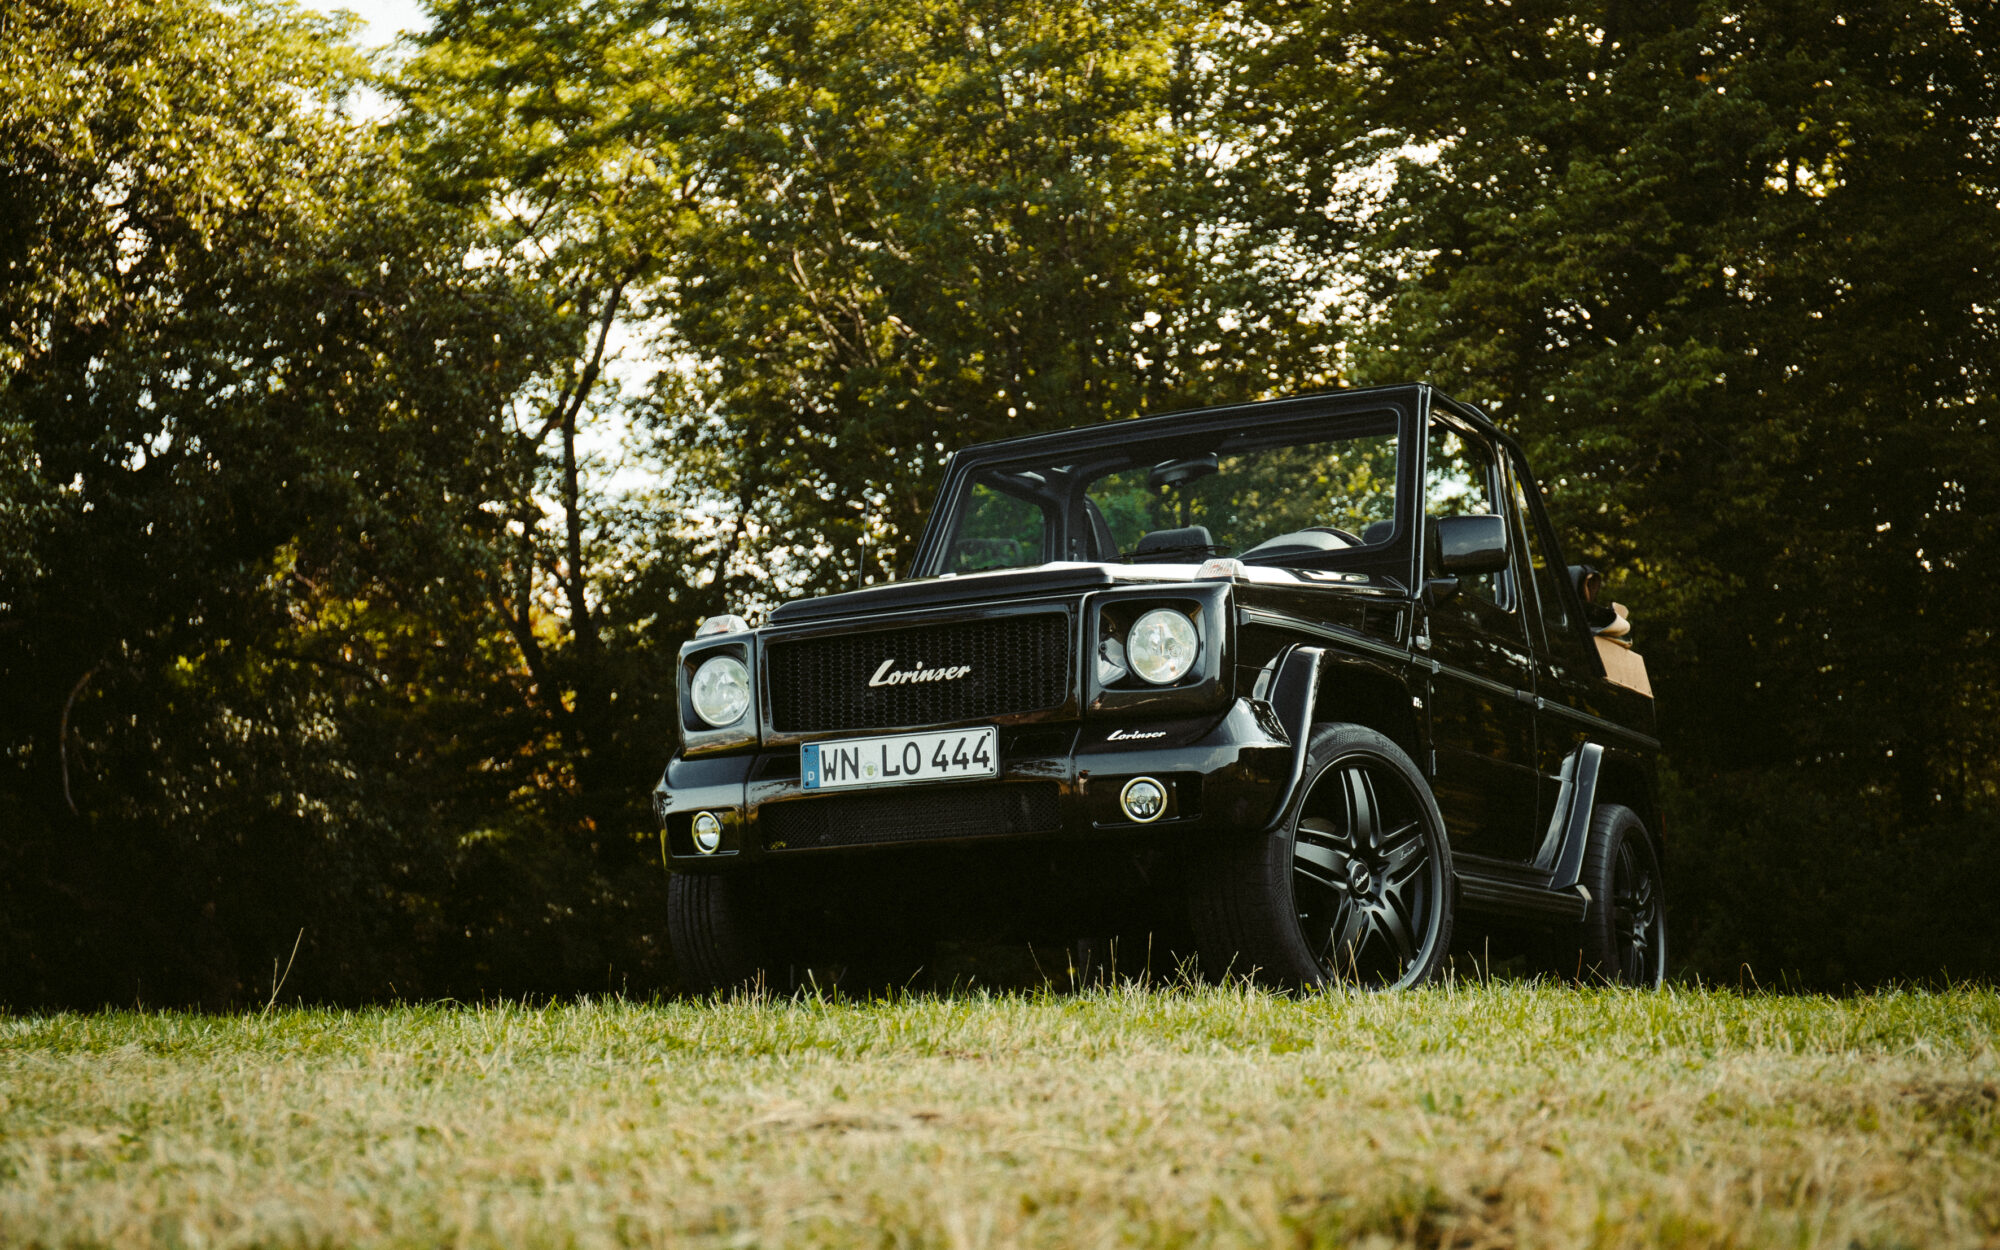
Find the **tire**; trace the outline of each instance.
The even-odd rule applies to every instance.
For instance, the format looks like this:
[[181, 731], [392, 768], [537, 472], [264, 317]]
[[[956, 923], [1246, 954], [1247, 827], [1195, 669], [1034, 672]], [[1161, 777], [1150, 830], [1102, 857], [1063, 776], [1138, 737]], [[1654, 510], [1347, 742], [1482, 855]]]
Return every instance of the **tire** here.
[[1345, 985], [1385, 989], [1418, 986], [1438, 972], [1450, 948], [1455, 880], [1441, 816], [1425, 779], [1402, 749], [1384, 735], [1353, 723], [1316, 725], [1307, 749], [1304, 798], [1290, 826], [1275, 836], [1249, 833], [1223, 841], [1190, 877], [1190, 910], [1204, 971], [1211, 976], [1248, 976], [1262, 983], [1289, 989]]
[[1586, 919], [1572, 931], [1564, 971], [1582, 980], [1654, 989], [1662, 986], [1667, 955], [1664, 879], [1652, 841], [1636, 812], [1619, 804], [1603, 804], [1595, 808], [1580, 881], [1589, 890], [1592, 901]]
[[667, 910], [669, 937], [678, 970], [686, 989], [697, 994], [732, 991], [761, 984], [764, 974], [763, 948], [752, 925], [752, 910], [747, 904], [748, 885], [738, 876], [676, 873], [668, 881]]

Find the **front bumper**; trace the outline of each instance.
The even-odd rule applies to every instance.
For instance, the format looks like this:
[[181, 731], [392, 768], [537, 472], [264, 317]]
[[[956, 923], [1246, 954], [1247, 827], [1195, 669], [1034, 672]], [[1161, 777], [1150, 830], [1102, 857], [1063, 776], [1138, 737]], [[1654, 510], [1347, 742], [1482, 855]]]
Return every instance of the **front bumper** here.
[[[799, 778], [799, 746], [672, 760], [653, 798], [662, 822], [662, 859], [676, 870], [727, 871], [765, 860], [792, 860], [901, 846], [937, 846], [998, 839], [1059, 842], [1120, 836], [1269, 828], [1277, 819], [1291, 780], [1295, 747], [1273, 710], [1261, 701], [1238, 699], [1221, 712], [1186, 719], [1027, 725], [1001, 729], [998, 779], [917, 783], [824, 793], [805, 791]], [[1128, 781], [1143, 775], [1164, 783], [1170, 796], [1164, 815], [1142, 824], [1123, 815], [1117, 797]], [[711, 811], [722, 820], [722, 844], [711, 854], [698, 853], [691, 833], [694, 816]]]

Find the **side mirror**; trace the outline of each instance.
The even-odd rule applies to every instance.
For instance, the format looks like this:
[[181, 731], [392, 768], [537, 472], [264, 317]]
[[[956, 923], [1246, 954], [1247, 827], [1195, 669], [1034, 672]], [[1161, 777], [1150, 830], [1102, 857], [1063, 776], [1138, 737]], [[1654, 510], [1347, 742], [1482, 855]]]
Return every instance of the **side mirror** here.
[[1439, 573], [1455, 576], [1469, 576], [1502, 571], [1509, 565], [1505, 520], [1497, 515], [1468, 515], [1436, 518], [1432, 520], [1439, 546]]

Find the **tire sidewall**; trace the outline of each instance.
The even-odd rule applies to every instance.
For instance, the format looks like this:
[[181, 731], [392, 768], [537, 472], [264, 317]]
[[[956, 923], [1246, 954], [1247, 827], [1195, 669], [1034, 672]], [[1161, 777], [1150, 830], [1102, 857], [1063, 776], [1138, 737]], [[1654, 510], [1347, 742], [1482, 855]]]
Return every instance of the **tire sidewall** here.
[[696, 994], [725, 993], [765, 983], [765, 970], [770, 961], [762, 928], [753, 922], [756, 914], [750, 883], [736, 875], [676, 873], [669, 878], [666, 902], [669, 940], [678, 973], [685, 989]]
[[[1669, 951], [1664, 876], [1657, 851], [1643, 822], [1631, 808], [1609, 802], [1595, 808], [1582, 881], [1592, 894], [1592, 904], [1579, 934], [1579, 967], [1584, 980], [1654, 989], [1662, 985]], [[1636, 983], [1625, 981], [1620, 970], [1614, 908], [1615, 873], [1620, 850], [1629, 840], [1651, 876], [1657, 904], [1657, 964], [1652, 975]]]

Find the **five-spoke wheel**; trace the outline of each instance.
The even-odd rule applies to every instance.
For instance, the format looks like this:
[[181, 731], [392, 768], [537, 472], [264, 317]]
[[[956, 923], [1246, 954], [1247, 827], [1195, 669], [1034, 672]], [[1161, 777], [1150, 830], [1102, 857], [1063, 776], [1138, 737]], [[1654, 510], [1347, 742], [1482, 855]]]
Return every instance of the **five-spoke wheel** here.
[[1320, 777], [1299, 820], [1293, 842], [1294, 899], [1300, 927], [1319, 963], [1334, 977], [1370, 985], [1398, 984], [1419, 961], [1420, 949], [1438, 917], [1441, 888], [1421, 809], [1396, 776], [1379, 761], [1359, 754], [1334, 762]]
[[1244, 835], [1216, 849], [1218, 861], [1194, 880], [1193, 909], [1205, 967], [1297, 987], [1345, 983], [1371, 988], [1408, 987], [1430, 978], [1442, 963], [1450, 940], [1452, 868], [1441, 820], [1424, 779], [1398, 745], [1375, 731], [1349, 724], [1318, 725], [1308, 749], [1305, 797], [1290, 828], [1277, 836]]

